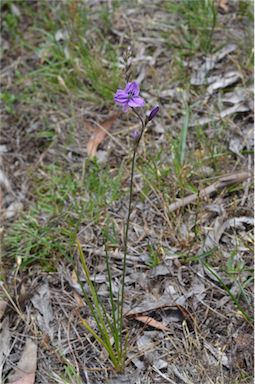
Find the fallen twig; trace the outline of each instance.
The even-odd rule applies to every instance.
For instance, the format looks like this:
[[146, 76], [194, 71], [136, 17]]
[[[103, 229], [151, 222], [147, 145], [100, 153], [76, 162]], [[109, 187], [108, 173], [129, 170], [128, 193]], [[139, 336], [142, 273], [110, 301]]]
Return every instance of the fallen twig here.
[[243, 182], [245, 181], [251, 176], [249, 172], [242, 172], [234, 174], [227, 176], [221, 177], [218, 181], [201, 190], [200, 192], [192, 194], [169, 205], [168, 210], [168, 212], [172, 212], [180, 208], [190, 204], [194, 203], [197, 199], [202, 198], [202, 199], [207, 197], [218, 190], [223, 188], [229, 185]]

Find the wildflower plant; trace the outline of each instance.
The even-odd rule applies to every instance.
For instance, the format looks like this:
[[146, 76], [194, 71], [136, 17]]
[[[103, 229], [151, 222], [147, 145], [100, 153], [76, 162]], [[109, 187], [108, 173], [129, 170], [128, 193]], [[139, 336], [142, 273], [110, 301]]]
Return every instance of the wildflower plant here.
[[128, 247], [128, 238], [130, 223], [130, 218], [132, 210], [133, 184], [135, 165], [138, 147], [145, 131], [147, 124], [155, 118], [159, 111], [159, 107], [155, 106], [144, 118], [138, 109], [144, 107], [145, 103], [144, 99], [140, 95], [140, 89], [139, 84], [135, 81], [129, 82], [126, 75], [127, 84], [124, 89], [118, 89], [115, 94], [114, 100], [117, 105], [122, 107], [123, 112], [130, 110], [139, 120], [141, 124], [140, 130], [133, 131], [131, 135], [133, 142], [133, 151], [131, 163], [130, 179], [127, 216], [124, 228], [123, 249], [123, 258], [121, 282], [121, 287], [116, 300], [114, 297], [112, 282], [112, 276], [110, 264], [110, 260], [107, 247], [107, 242], [108, 234], [106, 230], [103, 233], [105, 244], [106, 266], [108, 281], [109, 296], [111, 309], [109, 313], [99, 297], [95, 286], [90, 277], [89, 269], [79, 241], [78, 242], [78, 250], [81, 262], [85, 275], [87, 284], [89, 289], [89, 294], [83, 287], [83, 293], [91, 314], [97, 325], [97, 333], [90, 325], [87, 320], [82, 319], [82, 323], [89, 332], [107, 352], [110, 360], [114, 368], [119, 372], [124, 371], [127, 350], [128, 336], [124, 334], [123, 323], [123, 313], [125, 289], [126, 266]]

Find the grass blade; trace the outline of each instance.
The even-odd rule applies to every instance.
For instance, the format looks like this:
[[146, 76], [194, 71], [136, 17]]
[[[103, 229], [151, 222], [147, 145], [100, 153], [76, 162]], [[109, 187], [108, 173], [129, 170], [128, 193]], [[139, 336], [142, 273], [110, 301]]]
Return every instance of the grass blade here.
[[93, 311], [93, 315], [96, 321], [99, 326], [99, 330], [107, 345], [111, 346], [109, 334], [105, 324], [104, 311], [100, 302], [95, 288], [90, 278], [90, 275], [85, 259], [79, 240], [77, 240], [78, 249], [84, 272], [85, 273], [86, 281], [89, 287], [92, 298], [92, 301], [95, 307], [94, 309], [92, 305]]
[[218, 281], [222, 286], [226, 292], [227, 292], [230, 297], [232, 301], [248, 323], [252, 324], [253, 322], [253, 320], [241, 306], [236, 298], [231, 291], [225, 284], [215, 270], [205, 262], [203, 262], [203, 264]]
[[185, 114], [182, 128], [181, 133], [180, 147], [179, 154], [179, 159], [181, 167], [184, 163], [185, 157], [186, 144], [187, 138], [188, 124], [189, 126], [190, 111], [189, 107], [186, 108], [186, 112]]

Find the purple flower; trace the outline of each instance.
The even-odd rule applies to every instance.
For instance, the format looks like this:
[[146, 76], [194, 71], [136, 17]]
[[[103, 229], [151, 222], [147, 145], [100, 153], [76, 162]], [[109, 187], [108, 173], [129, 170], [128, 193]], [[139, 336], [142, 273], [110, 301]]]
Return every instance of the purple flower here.
[[159, 106], [155, 106], [151, 111], [148, 117], [147, 116], [147, 120], [148, 122], [152, 120], [157, 114], [159, 110]]
[[133, 130], [131, 133], [131, 137], [134, 141], [138, 140], [140, 136], [140, 132], [137, 130]]
[[114, 97], [114, 99], [115, 103], [121, 105], [123, 108], [123, 112], [127, 112], [128, 108], [131, 107], [140, 107], [144, 106], [144, 99], [141, 97], [139, 95], [140, 90], [137, 82], [128, 82], [124, 90], [120, 89], [118, 89]]

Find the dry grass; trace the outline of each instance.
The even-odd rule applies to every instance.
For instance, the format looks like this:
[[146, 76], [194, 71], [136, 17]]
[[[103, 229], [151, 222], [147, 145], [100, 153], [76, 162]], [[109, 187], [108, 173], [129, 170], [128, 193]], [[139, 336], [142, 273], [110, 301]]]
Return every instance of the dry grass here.
[[[218, 182], [223, 177], [243, 172], [251, 175], [253, 146], [252, 138], [253, 120], [250, 89], [252, 81], [250, 9], [246, 1], [228, 2], [228, 11], [217, 8], [217, 21], [211, 37], [198, 19], [190, 19], [192, 10], [187, 11], [185, 24], [176, 11], [167, 7], [168, 2], [160, 1], [139, 5], [134, 2], [113, 2], [113, 9], [89, 1], [86, 13], [81, 2], [72, 2], [61, 10], [58, 3], [50, 4], [6, 2], [2, 5], [4, 19], [3, 32], [4, 43], [18, 49], [4, 50], [2, 60], [2, 139], [1, 154], [3, 197], [1, 209], [5, 217], [5, 252], [2, 265], [2, 280], [11, 299], [4, 315], [10, 329], [8, 354], [2, 357], [3, 381], [17, 363], [28, 335], [39, 344], [36, 383], [170, 383], [247, 384], [252, 382], [253, 368], [252, 318], [253, 270], [253, 189], [251, 177], [228, 185], [177, 209], [171, 209], [173, 203]], [[122, 242], [124, 219], [127, 213], [127, 200], [131, 147], [129, 130], [138, 127], [134, 116], [123, 114], [115, 121], [108, 137], [99, 147], [97, 162], [87, 159], [86, 144], [97, 126], [109, 116], [114, 108], [111, 97], [120, 74], [122, 54], [129, 44], [133, 50], [133, 77], [141, 82], [142, 93], [149, 106], [160, 104], [160, 115], [147, 132], [139, 150], [135, 179], [134, 209], [132, 213], [127, 272], [125, 308], [152, 318], [165, 325], [170, 331], [164, 332], [137, 321], [135, 315], [125, 317], [125, 326], [129, 333], [129, 346], [127, 366], [124, 374], [116, 376], [106, 355], [86, 332], [79, 321], [82, 316], [95, 326], [85, 304], [74, 270], [78, 262], [74, 241], [77, 233], [91, 269], [91, 276], [97, 282], [99, 294], [107, 307], [108, 302], [102, 233], [102, 228], [107, 225], [111, 235], [109, 241], [115, 296], [119, 288], [123, 253]], [[208, 51], [214, 54], [229, 44], [237, 45], [216, 62], [204, 78], [215, 76], [218, 81], [234, 70], [237, 79], [227, 87], [221, 86], [209, 94], [207, 84], [194, 85], [191, 79], [197, 79]], [[94, 56], [98, 65], [95, 74], [89, 64]], [[10, 4], [14, 4], [22, 15], [16, 13]], [[187, 110], [190, 118], [185, 129]], [[72, 57], [65, 57], [68, 48]], [[68, 28], [69, 37], [63, 33]], [[86, 52], [86, 61], [81, 61]]]

